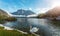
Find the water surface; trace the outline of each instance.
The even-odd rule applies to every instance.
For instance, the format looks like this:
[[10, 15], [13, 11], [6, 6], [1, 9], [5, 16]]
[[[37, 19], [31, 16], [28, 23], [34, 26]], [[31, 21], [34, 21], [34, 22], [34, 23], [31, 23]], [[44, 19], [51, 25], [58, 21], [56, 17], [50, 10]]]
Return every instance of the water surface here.
[[32, 29], [34, 27], [36, 27], [40, 29], [36, 32], [35, 33], [39, 35], [46, 36], [60, 36], [60, 29], [59, 25], [55, 25], [60, 23], [58, 22], [60, 21], [55, 22], [57, 21], [53, 21], [45, 19], [32, 18], [17, 18], [17, 21], [13, 22], [7, 22], [3, 25], [10, 27], [20, 30], [25, 31], [23, 32], [28, 32], [29, 34], [30, 30], [29, 32], [30, 28], [31, 25]]

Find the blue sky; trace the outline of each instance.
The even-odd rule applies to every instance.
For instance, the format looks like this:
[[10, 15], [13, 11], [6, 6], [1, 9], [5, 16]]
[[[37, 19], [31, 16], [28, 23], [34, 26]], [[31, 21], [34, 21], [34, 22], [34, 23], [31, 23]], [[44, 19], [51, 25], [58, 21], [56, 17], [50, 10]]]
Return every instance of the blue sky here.
[[59, 6], [58, 2], [60, 2], [60, 0], [0, 0], [0, 9], [2, 9], [6, 11], [11, 12], [11, 13], [17, 11], [19, 9], [31, 10], [35, 12], [36, 13], [43, 13], [50, 9], [51, 8], [55, 6], [56, 6], [56, 2]]

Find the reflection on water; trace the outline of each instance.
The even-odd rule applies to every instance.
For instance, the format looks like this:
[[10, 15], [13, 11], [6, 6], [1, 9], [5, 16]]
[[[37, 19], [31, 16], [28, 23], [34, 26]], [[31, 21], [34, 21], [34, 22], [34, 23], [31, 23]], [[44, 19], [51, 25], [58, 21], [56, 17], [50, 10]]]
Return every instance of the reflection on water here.
[[32, 18], [17, 18], [17, 21], [13, 22], [8, 22], [3, 25], [10, 27], [24, 31], [29, 32], [30, 28], [31, 25], [33, 27], [31, 28], [36, 27], [40, 29], [35, 33], [43, 36], [60, 36], [59, 33], [60, 35], [60, 27], [56, 24], [59, 24], [60, 25], [58, 20], [58, 22], [56, 21], [51, 21], [46, 19], [42, 19]]

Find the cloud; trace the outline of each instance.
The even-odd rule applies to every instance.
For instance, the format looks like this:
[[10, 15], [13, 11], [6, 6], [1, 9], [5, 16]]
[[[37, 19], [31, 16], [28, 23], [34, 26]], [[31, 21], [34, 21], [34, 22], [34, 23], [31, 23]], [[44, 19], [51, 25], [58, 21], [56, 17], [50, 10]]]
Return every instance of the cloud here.
[[[38, 2], [34, 0], [34, 1], [32, 1], [32, 4], [30, 5], [30, 3], [31, 1], [28, 0], [17, 0], [17, 1], [16, 0], [14, 1], [14, 0], [13, 1], [12, 0], [8, 2], [8, 1], [6, 2], [6, 1], [2, 1], [2, 0], [0, 0], [0, 8], [1, 8], [7, 11], [9, 11], [9, 12], [13, 12], [21, 8], [23, 8], [23, 9], [29, 9], [29, 10], [33, 10], [34, 12], [36, 12], [36, 13], [44, 13], [49, 10], [48, 10], [53, 8], [57, 6], [60, 6], [60, 0], [43, 0], [43, 2], [41, 0], [38, 0]], [[28, 5], [27, 5], [28, 2]], [[11, 1], [12, 1], [12, 2]], [[16, 1], [16, 2], [15, 2]], [[28, 1], [29, 1], [29, 2]], [[35, 2], [34, 1], [35, 1]], [[10, 2], [11, 2], [11, 3]]]
[[51, 8], [37, 8], [35, 9], [34, 9], [37, 14], [42, 13], [48, 12], [47, 11]]
[[45, 0], [48, 2], [47, 6], [49, 3], [50, 7], [50, 8], [57, 7], [55, 6], [60, 6], [60, 0]]
[[29, 10], [32, 10], [32, 8], [29, 8]]
[[39, 13], [44, 13], [53, 8], [57, 6], [60, 6], [60, 0], [43, 0], [47, 3], [46, 4], [45, 6], [47, 5], [47, 7], [44, 7], [40, 8], [42, 7], [39, 8], [34, 9]]

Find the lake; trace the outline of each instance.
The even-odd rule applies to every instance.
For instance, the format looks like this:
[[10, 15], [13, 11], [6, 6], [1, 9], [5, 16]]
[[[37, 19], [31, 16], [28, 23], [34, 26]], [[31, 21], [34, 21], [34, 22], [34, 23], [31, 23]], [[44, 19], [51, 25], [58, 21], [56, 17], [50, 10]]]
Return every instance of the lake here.
[[60, 24], [59, 26], [60, 22], [60, 21], [52, 21], [47, 19], [43, 19], [33, 18], [17, 18], [17, 21], [11, 22], [6, 22], [4, 25], [12, 28], [20, 30], [26, 32], [30, 33], [30, 27], [34, 28], [33, 27], [39, 28], [37, 32], [34, 32], [37, 34], [43, 36], [60, 36]]

